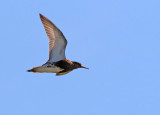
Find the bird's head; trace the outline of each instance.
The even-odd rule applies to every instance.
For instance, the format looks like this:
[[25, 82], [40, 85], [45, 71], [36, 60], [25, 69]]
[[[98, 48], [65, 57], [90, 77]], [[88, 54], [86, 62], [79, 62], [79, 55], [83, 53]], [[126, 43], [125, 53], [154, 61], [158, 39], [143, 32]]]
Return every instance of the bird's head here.
[[90, 69], [88, 68], [83, 66], [78, 62], [73, 62], [73, 63], [76, 69], [77, 68], [81, 68]]

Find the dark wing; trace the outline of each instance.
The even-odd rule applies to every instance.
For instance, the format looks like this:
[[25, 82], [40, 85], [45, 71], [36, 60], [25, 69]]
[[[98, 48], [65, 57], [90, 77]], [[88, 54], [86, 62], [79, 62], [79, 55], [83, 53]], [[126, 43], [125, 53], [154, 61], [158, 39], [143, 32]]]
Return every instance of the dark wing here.
[[56, 62], [58, 61], [66, 58], [65, 53], [65, 49], [67, 44], [67, 40], [65, 38], [63, 34], [51, 21], [41, 14], [40, 13], [40, 18], [41, 20], [47, 35], [49, 39], [49, 58], [48, 62]]
[[55, 63], [55, 66], [57, 66], [63, 69], [65, 69], [61, 71], [57, 73], [55, 74], [57, 75], [63, 75], [68, 73], [72, 71], [73, 70], [72, 65], [73, 67], [73, 63], [70, 61], [66, 59], [62, 59], [64, 60], [61, 60]]

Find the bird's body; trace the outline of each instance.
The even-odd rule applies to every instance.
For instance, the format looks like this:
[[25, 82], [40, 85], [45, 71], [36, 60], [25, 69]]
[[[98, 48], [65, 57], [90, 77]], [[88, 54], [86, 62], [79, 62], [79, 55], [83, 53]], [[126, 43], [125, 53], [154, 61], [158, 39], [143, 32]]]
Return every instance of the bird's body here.
[[65, 53], [65, 49], [67, 44], [67, 41], [62, 32], [48, 19], [41, 14], [40, 13], [40, 18], [45, 29], [47, 35], [49, 39], [49, 60], [44, 64], [41, 66], [31, 68], [33, 69], [28, 70], [28, 72], [41, 73], [56, 73], [56, 75], [62, 75], [66, 74], [70, 72], [74, 69], [80, 68], [84, 68], [89, 69], [79, 64], [81, 63], [71, 61], [66, 59]]
[[63, 71], [63, 69], [54, 65], [55, 64], [45, 64], [45, 65], [34, 67], [30, 70], [28, 70], [28, 72], [41, 73], [57, 73], [61, 71]]

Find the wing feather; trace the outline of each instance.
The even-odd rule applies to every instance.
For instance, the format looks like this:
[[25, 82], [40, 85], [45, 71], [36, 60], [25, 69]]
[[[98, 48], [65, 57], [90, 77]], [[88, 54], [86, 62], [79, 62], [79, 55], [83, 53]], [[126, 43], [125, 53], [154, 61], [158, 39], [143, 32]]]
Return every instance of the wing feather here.
[[48, 62], [56, 62], [58, 61], [66, 58], [65, 54], [65, 50], [67, 43], [67, 41], [63, 34], [56, 26], [56, 25], [51, 22], [51, 21], [41, 14], [40, 13], [40, 18], [41, 20], [47, 35], [49, 39], [49, 58]]

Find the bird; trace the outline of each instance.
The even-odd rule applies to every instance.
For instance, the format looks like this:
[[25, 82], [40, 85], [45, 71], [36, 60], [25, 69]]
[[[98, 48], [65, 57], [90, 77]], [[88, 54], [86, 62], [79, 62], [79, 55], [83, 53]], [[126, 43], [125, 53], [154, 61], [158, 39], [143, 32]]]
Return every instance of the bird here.
[[57, 76], [62, 75], [68, 74], [70, 72], [75, 69], [81, 68], [90, 69], [81, 65], [83, 64], [75, 61], [71, 61], [67, 59], [66, 60], [65, 51], [67, 45], [67, 41], [64, 35], [58, 27], [47, 18], [41, 14], [39, 14], [40, 18], [46, 33], [49, 39], [49, 57], [48, 61], [44, 64], [40, 66], [35, 67], [31, 68], [33, 69], [27, 70], [28, 72], [39, 73], [56, 73]]

